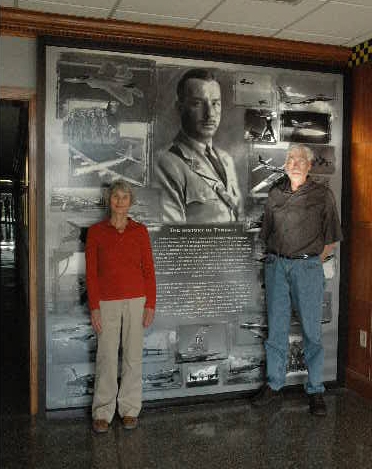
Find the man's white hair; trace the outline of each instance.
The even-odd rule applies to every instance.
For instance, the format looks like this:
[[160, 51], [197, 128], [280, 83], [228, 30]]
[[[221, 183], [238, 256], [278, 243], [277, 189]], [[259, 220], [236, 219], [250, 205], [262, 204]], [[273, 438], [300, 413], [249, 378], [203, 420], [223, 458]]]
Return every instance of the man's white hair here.
[[286, 159], [294, 152], [298, 152], [301, 156], [306, 158], [310, 164], [311, 163], [312, 163], [314, 159], [314, 154], [312, 150], [308, 146], [301, 144], [294, 144], [296, 145], [292, 145], [288, 148], [287, 153]]

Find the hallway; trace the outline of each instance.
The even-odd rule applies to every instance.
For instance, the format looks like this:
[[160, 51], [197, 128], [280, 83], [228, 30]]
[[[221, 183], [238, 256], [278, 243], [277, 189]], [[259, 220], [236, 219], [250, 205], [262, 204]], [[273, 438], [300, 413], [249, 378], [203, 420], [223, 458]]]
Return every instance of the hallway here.
[[27, 414], [29, 410], [29, 391], [28, 336], [29, 332], [28, 311], [24, 310], [25, 306], [21, 299], [18, 275], [16, 265], [15, 224], [2, 221], [0, 225], [1, 231], [0, 251], [1, 303], [0, 317], [1, 347], [1, 402], [0, 407], [1, 415], [20, 414]]

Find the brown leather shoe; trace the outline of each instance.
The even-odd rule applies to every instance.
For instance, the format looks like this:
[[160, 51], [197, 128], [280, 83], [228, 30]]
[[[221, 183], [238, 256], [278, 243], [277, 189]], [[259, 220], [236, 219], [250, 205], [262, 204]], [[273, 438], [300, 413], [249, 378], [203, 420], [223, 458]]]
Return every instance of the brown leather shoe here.
[[109, 426], [108, 422], [104, 420], [100, 419], [94, 419], [92, 423], [92, 428], [95, 433], [104, 433], [108, 432]]
[[274, 403], [281, 404], [283, 398], [283, 394], [281, 390], [276, 391], [271, 389], [266, 383], [259, 391], [251, 400], [251, 404], [255, 407], [266, 407], [270, 406]]
[[129, 416], [124, 416], [122, 419], [123, 424], [124, 428], [128, 430], [132, 430], [136, 428], [138, 425], [138, 419], [137, 417]]

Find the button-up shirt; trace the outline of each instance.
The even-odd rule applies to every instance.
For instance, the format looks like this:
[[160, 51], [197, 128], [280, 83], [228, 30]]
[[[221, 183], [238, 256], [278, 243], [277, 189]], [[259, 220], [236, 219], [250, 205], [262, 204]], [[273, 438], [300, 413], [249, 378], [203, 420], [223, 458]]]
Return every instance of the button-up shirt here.
[[342, 233], [334, 197], [332, 191], [322, 184], [318, 184], [308, 177], [305, 183], [293, 192], [291, 186], [289, 178], [285, 176], [273, 186], [269, 192], [268, 200], [265, 209], [264, 218], [260, 236], [265, 241], [268, 251], [290, 257], [303, 254], [314, 255], [319, 255], [323, 252], [324, 246], [342, 240]]

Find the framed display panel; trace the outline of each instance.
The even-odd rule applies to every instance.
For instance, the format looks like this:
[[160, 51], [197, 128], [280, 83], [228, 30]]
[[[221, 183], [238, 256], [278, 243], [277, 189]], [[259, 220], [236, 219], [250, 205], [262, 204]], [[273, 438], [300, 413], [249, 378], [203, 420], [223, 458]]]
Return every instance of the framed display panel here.
[[[46, 386], [47, 409], [90, 406], [93, 391], [96, 338], [90, 325], [85, 286], [84, 248], [87, 228], [106, 216], [105, 190], [112, 181], [123, 178], [133, 186], [136, 198], [130, 216], [146, 225], [151, 237], [157, 277], [157, 302], [155, 323], [145, 333], [143, 353], [143, 399], [147, 401], [246, 391], [258, 388], [264, 380], [265, 353], [263, 348], [267, 327], [263, 273], [265, 250], [259, 238], [263, 209], [270, 185], [282, 175], [285, 153], [292, 143], [304, 143], [314, 150], [313, 178], [332, 187], [340, 210], [342, 173], [343, 76], [339, 74], [261, 66], [198, 58], [182, 58], [172, 54], [123, 52], [45, 44], [45, 234]], [[213, 149], [224, 162], [225, 187], [231, 202], [209, 181], [218, 179], [218, 170], [206, 162], [188, 163], [188, 183], [182, 187], [176, 176], [188, 155], [177, 152], [181, 122], [177, 107], [177, 84], [187, 71], [200, 68], [212, 71], [221, 93], [221, 119], [207, 124], [213, 127]], [[325, 350], [325, 381], [334, 381], [337, 376], [339, 251], [325, 265], [326, 290], [323, 307], [323, 327]], [[301, 330], [294, 310], [289, 348], [287, 385], [306, 382], [306, 370], [303, 363]]]

